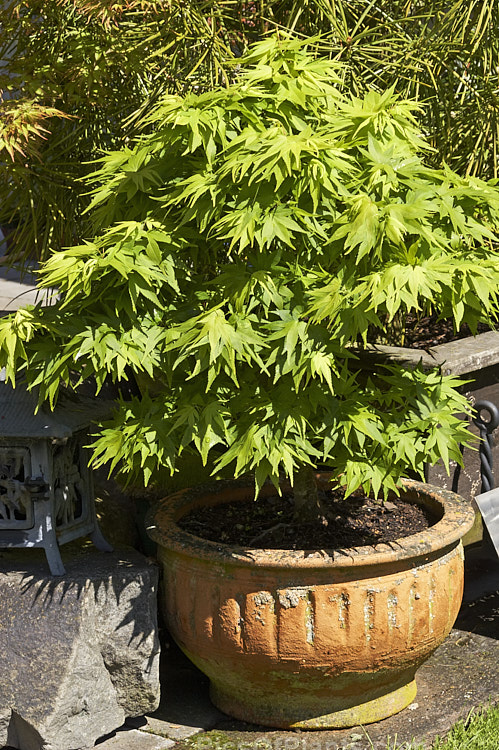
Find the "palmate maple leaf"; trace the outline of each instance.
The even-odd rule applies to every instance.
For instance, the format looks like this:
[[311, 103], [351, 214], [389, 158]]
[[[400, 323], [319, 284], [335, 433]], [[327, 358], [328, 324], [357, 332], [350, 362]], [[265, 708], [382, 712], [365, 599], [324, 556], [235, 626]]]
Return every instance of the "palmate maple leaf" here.
[[106, 28], [119, 22], [120, 18], [127, 12], [157, 13], [171, 8], [172, 0], [127, 0], [124, 2], [114, 2], [114, 0], [57, 0], [57, 5], [73, 5], [77, 11], [85, 15], [90, 19], [97, 19], [101, 21]]
[[24, 157], [28, 154], [40, 160], [38, 145], [41, 139], [45, 140], [46, 136], [50, 131], [42, 123], [53, 117], [63, 117], [70, 120], [68, 115], [53, 107], [44, 106], [31, 99], [24, 99], [6, 100], [0, 99], [0, 151], [5, 150], [14, 162], [16, 153]]
[[94, 443], [94, 461], [149, 480], [160, 468], [174, 473], [182, 453], [197, 455], [223, 475], [254, 474], [257, 489], [269, 478], [277, 487], [283, 474], [295, 483], [295, 502], [305, 516], [321, 517], [313, 472], [318, 465], [327, 465], [349, 495], [357, 489], [385, 495], [408, 473], [424, 475], [425, 463], [461, 461], [460, 445], [470, 441], [466, 421], [454, 415], [470, 411], [459, 381], [440, 372], [384, 365], [367, 374], [359, 367], [356, 351], [403, 333], [405, 316], [433, 308], [460, 325], [463, 318], [470, 328], [499, 316], [499, 192], [494, 185], [427, 166], [413, 107], [390, 91], [358, 99], [340, 86], [334, 62], [309, 54], [304, 44], [280, 34], [254, 45], [232, 85], [207, 92], [164, 96], [149, 112], [150, 133], [103, 157], [89, 180], [95, 235], [93, 240], [51, 255], [40, 274], [41, 286], [59, 291], [60, 300], [52, 306], [33, 308], [0, 320], [0, 362], [12, 382], [23, 367], [40, 400], [55, 404], [60, 386], [92, 377], [99, 390], [108, 378], [121, 382], [133, 372], [142, 385], [140, 395], [118, 404], [112, 420], [104, 424]]

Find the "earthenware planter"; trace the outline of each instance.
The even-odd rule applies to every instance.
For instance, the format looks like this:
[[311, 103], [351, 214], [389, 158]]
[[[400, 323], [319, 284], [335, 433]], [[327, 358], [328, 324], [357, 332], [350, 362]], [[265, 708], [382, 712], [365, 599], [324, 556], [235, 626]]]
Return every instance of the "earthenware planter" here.
[[[404, 499], [427, 506], [438, 520], [430, 529], [391, 544], [345, 549], [331, 557], [326, 551], [278, 551], [234, 547], [203, 540], [181, 530], [175, 522], [194, 507], [252, 498], [254, 485], [246, 480], [220, 483], [177, 493], [158, 504], [147, 518], [148, 533], [158, 544], [159, 556], [164, 568], [164, 614], [171, 633], [186, 655], [210, 678], [212, 701], [223, 711], [242, 720], [275, 727], [318, 728], [345, 727], [377, 721], [404, 709], [416, 697], [415, 671], [449, 634], [460, 608], [463, 586], [463, 553], [461, 538], [472, 525], [474, 515], [470, 505], [455, 494], [417, 482], [406, 481]], [[327, 482], [327, 475], [319, 475], [320, 484]]]

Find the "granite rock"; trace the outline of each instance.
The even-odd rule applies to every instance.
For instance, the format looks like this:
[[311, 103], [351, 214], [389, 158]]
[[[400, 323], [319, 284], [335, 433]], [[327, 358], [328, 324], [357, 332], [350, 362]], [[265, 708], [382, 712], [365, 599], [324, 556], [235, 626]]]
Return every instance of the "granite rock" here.
[[79, 550], [63, 548], [66, 575], [57, 579], [47, 575], [45, 562], [39, 550], [3, 550], [0, 559], [0, 660], [2, 675], [0, 683], [0, 748], [5, 745], [22, 750], [85, 750], [92, 747], [97, 739], [121, 726], [126, 718], [155, 710], [159, 703], [159, 644], [157, 630], [157, 567], [148, 563], [142, 555], [131, 549], [102, 553], [91, 548]]

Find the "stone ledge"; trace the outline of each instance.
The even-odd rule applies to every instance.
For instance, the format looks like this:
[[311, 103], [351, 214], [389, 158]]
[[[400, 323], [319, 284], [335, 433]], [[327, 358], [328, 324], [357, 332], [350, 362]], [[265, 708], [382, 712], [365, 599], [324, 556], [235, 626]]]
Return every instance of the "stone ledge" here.
[[460, 375], [473, 372], [495, 364], [499, 361], [499, 331], [491, 331], [479, 335], [439, 345], [429, 350], [431, 356], [442, 369], [444, 375]]
[[359, 364], [363, 367], [369, 368], [378, 364], [400, 364], [411, 369], [421, 366], [425, 371], [440, 366], [444, 375], [462, 375], [474, 372], [495, 364], [499, 361], [499, 331], [490, 331], [432, 347], [428, 351], [406, 347], [383, 345], [370, 345], [365, 349], [359, 350], [355, 349], [351, 350], [359, 359]]

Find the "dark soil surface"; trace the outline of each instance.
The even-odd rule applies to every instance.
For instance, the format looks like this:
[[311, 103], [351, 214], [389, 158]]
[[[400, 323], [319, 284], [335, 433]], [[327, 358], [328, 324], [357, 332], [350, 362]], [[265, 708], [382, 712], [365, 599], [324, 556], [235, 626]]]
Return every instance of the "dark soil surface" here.
[[422, 507], [396, 498], [385, 503], [360, 496], [350, 497], [345, 500], [341, 491], [322, 492], [325, 522], [321, 524], [299, 524], [294, 522], [292, 498], [289, 494], [282, 497], [274, 496], [256, 501], [238, 502], [197, 509], [181, 519], [178, 524], [181, 528], [198, 537], [231, 545], [270, 549], [338, 550], [352, 547], [392, 542], [403, 537], [423, 531], [436, 522]]
[[[428, 349], [440, 344], [446, 343], [468, 337], [473, 335], [471, 331], [467, 325], [464, 325], [455, 333], [452, 320], [438, 320], [437, 314], [419, 319], [413, 318], [408, 319], [404, 342], [404, 346], [417, 349]], [[477, 334], [482, 333], [492, 330], [487, 324], [478, 324]]]

